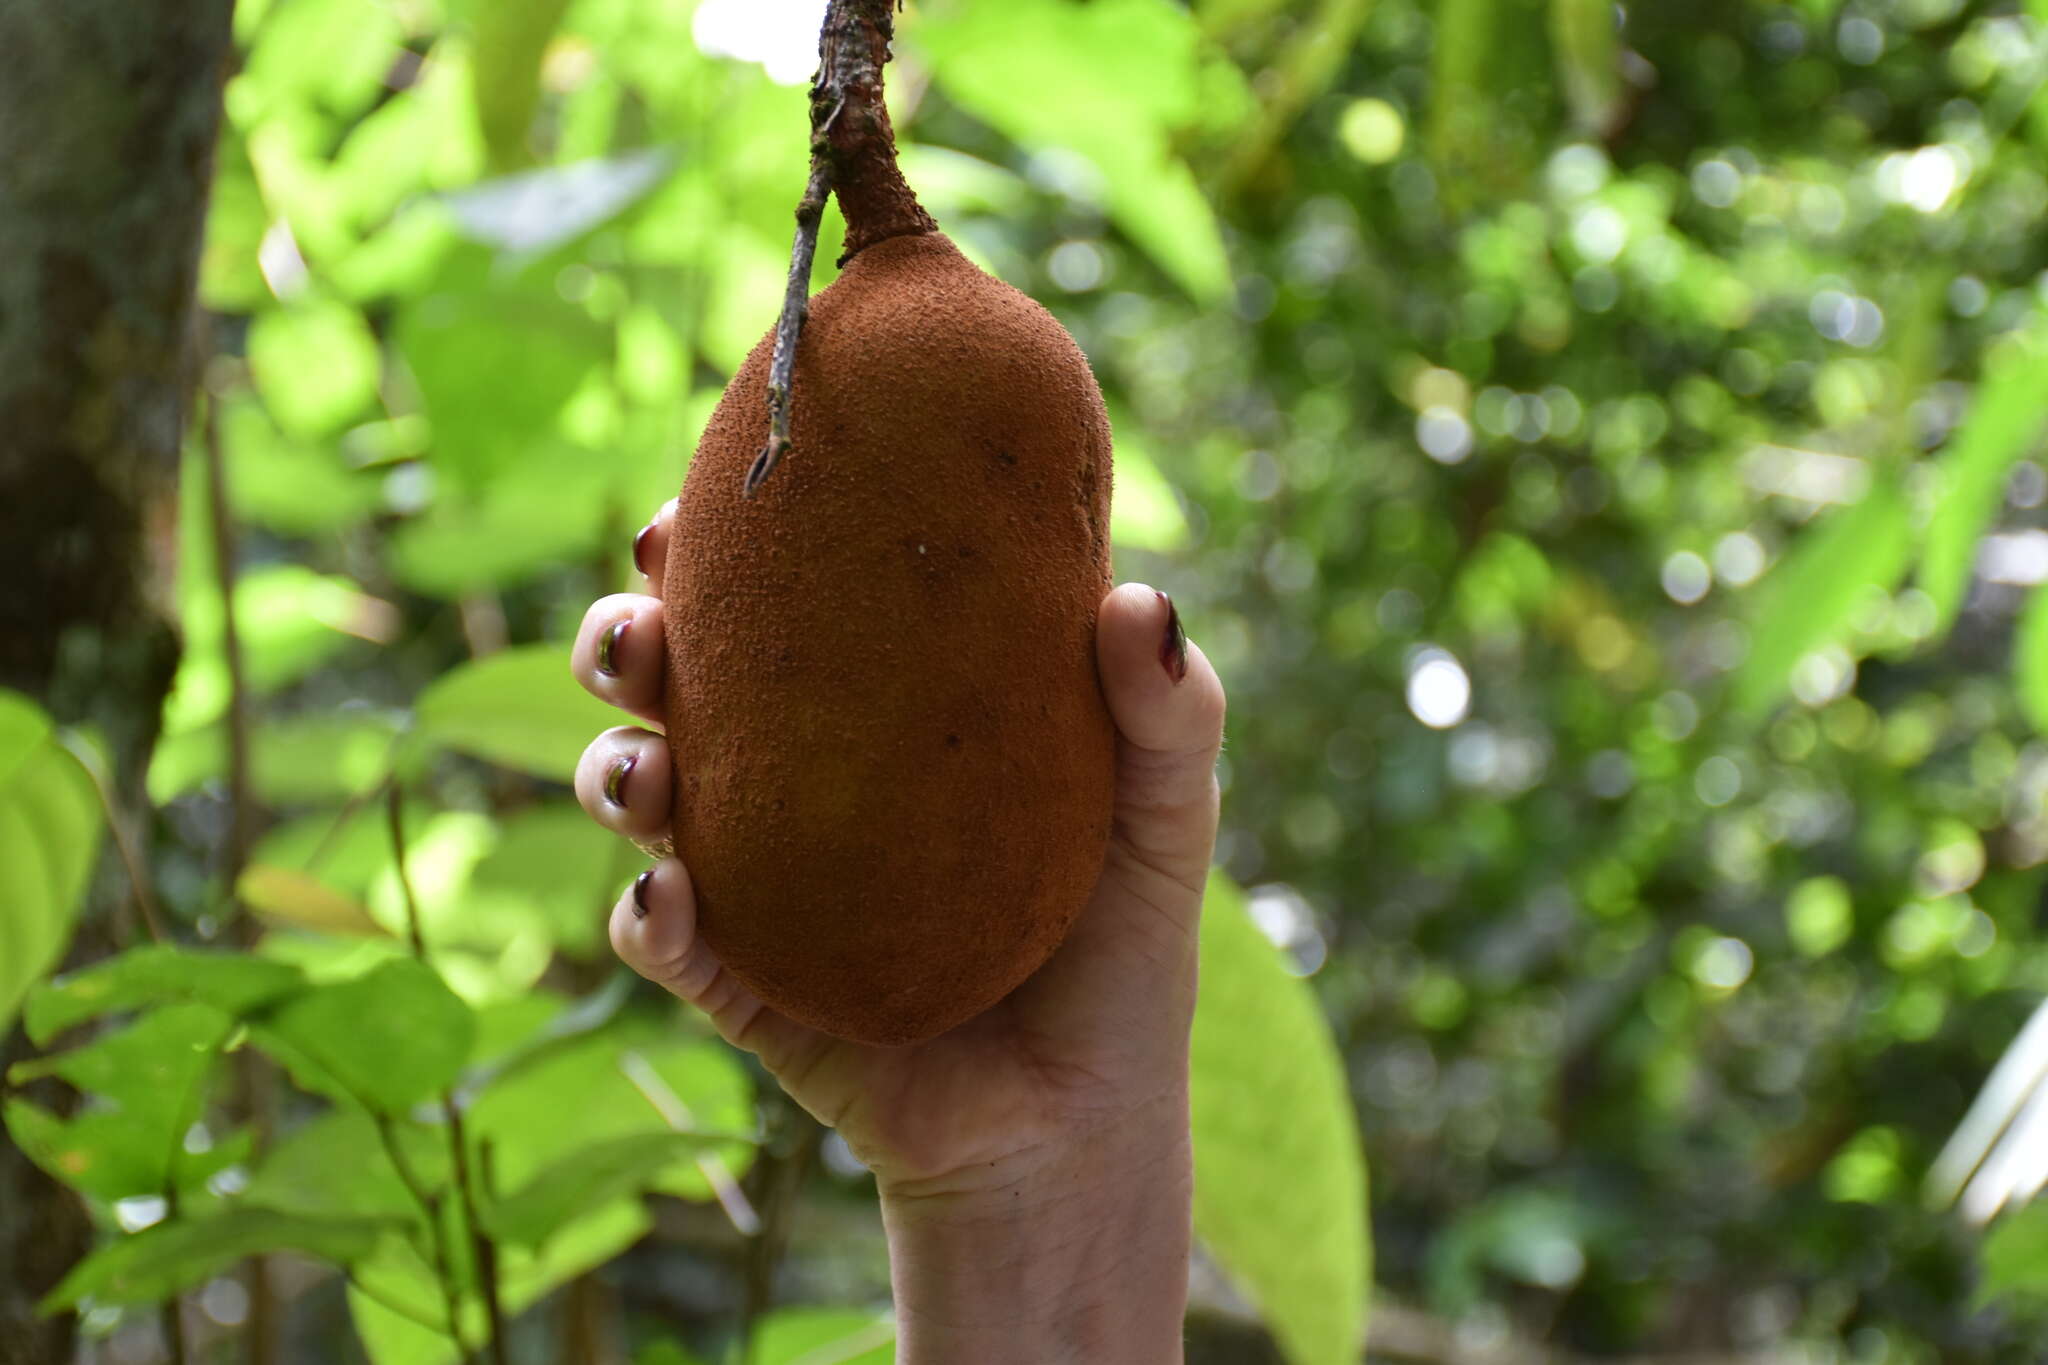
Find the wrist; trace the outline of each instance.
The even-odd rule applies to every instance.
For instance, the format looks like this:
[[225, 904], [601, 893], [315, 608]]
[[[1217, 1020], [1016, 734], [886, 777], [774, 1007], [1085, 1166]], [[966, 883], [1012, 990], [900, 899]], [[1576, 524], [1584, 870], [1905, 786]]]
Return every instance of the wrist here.
[[1191, 1230], [1192, 1160], [1185, 1091], [1177, 1091], [1128, 1116], [1075, 1130], [981, 1168], [933, 1179], [886, 1184], [880, 1190], [896, 1298], [900, 1365], [973, 1360], [990, 1365], [1030, 1362], [1034, 1365], [1169, 1365], [1180, 1360]]

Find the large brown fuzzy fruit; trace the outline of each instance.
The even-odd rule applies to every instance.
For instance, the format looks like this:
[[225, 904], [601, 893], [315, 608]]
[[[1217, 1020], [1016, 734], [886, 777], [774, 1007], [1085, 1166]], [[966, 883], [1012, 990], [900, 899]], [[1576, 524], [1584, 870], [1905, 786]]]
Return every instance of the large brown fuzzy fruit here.
[[993, 1005], [1046, 961], [1083, 906], [1101, 869], [1111, 818], [1115, 737], [1097, 679], [1093, 627], [1109, 578], [1110, 433], [1099, 390], [1074, 340], [1033, 300], [973, 267], [943, 235], [923, 232], [867, 245], [812, 305], [796, 356], [791, 453], [752, 499], [742, 496], [744, 476], [768, 435], [765, 396], [771, 340], [757, 347], [722, 396], [686, 476], [667, 563], [667, 711], [676, 785], [674, 842], [696, 885], [699, 932], [726, 967], [768, 1005], [837, 1037], [892, 1045], [933, 1037]]

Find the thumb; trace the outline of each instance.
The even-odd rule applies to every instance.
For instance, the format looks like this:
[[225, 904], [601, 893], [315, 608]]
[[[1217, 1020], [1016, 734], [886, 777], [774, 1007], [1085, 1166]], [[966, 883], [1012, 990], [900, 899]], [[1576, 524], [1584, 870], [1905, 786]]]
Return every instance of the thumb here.
[[1222, 684], [1199, 647], [1186, 640], [1168, 595], [1141, 584], [1124, 584], [1107, 595], [1100, 606], [1097, 633], [1098, 666], [1105, 698], [1119, 734], [1114, 838], [1145, 864], [1199, 893], [1206, 879], [1217, 827], [1218, 801], [1215, 767], [1222, 740], [1225, 700]]

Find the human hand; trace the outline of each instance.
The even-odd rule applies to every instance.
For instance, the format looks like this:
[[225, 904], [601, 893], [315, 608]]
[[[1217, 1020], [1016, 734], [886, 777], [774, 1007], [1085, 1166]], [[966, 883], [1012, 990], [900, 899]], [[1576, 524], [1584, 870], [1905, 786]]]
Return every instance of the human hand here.
[[[1187, 1048], [1195, 997], [1196, 929], [1218, 818], [1214, 770], [1225, 708], [1221, 683], [1199, 649], [1186, 642], [1166, 595], [1126, 584], [1103, 598], [1096, 634], [1103, 693], [1119, 733], [1112, 841], [1095, 891], [1061, 947], [1037, 973], [986, 1013], [928, 1042], [889, 1049], [835, 1040], [769, 1009], [720, 965], [697, 936], [689, 872], [673, 857], [656, 862], [617, 903], [610, 922], [613, 945], [628, 965], [703, 1011], [725, 1039], [756, 1054], [797, 1102], [839, 1133], [875, 1174], [890, 1224], [901, 1320], [936, 1298], [955, 1325], [985, 1316], [977, 1287], [948, 1282], [921, 1296], [922, 1263], [971, 1261], [999, 1218], [1009, 1250], [1004, 1276], [1120, 1277], [1126, 1322], [1070, 1324], [1061, 1331], [1105, 1346], [1071, 1358], [1153, 1359], [1148, 1351], [1117, 1355], [1097, 1333], [1130, 1327], [1131, 1285], [1133, 1268], [1173, 1286], [1172, 1341], [1178, 1343], [1179, 1296], [1184, 1293], [1188, 1185]], [[622, 593], [598, 600], [585, 617], [571, 660], [578, 679], [596, 696], [655, 726], [661, 725], [665, 638], [659, 598]], [[602, 825], [643, 842], [663, 838], [670, 827], [672, 786], [667, 743], [646, 728], [616, 727], [587, 748], [575, 778], [579, 799]], [[668, 504], [635, 546], [650, 588], [662, 582], [674, 508]], [[1029, 1250], [1042, 1237], [1073, 1251], [1079, 1239], [1117, 1261], [1087, 1269]], [[993, 1346], [952, 1337], [933, 1351], [987, 1351]], [[1141, 1238], [1162, 1264], [1146, 1269], [1130, 1238]], [[1005, 1348], [1018, 1348], [1014, 1321], [999, 1328]], [[1072, 1302], [1071, 1290], [1047, 1284], [1045, 1294]]]

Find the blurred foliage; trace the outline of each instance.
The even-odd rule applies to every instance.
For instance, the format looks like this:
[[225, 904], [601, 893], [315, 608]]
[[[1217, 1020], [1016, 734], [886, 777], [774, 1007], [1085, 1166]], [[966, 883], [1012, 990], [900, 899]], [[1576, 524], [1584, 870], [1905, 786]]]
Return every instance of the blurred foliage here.
[[[2037, 0], [1438, 0], [927, 0], [904, 15], [891, 91], [907, 174], [970, 255], [1050, 305], [1091, 354], [1118, 425], [1118, 572], [1168, 587], [1233, 694], [1221, 863], [1334, 1027], [1340, 1056], [1277, 994], [1268, 1040], [1200, 1034], [1219, 1071], [1262, 1086], [1212, 1104], [1211, 1132], [1269, 1141], [1270, 1220], [1208, 1211], [1265, 1257], [1341, 1223], [1358, 1171], [1315, 1159], [1351, 1121], [1313, 1103], [1338, 1063], [1364, 1121], [1380, 1291], [1468, 1324], [1589, 1354], [1801, 1347], [1816, 1361], [2027, 1361], [2048, 1350], [2048, 1274], [2032, 1209], [1979, 1238], [1919, 1193], [1925, 1167], [2048, 984], [2041, 876], [2048, 854], [2048, 405], [2048, 6]], [[455, 1084], [495, 1148], [513, 1304], [639, 1244], [607, 1271], [638, 1334], [715, 1352], [737, 1291], [651, 1226], [633, 1192], [714, 1193], [616, 1063], [640, 1055], [696, 1111], [754, 1135], [752, 1075], [646, 998], [605, 997], [601, 917], [635, 863], [566, 797], [568, 765], [604, 716], [570, 684], [560, 650], [589, 599], [628, 583], [630, 534], [674, 488], [711, 401], [774, 314], [804, 162], [810, 8], [717, 0], [243, 0], [201, 288], [217, 344], [205, 387], [241, 540], [235, 596], [262, 834], [238, 887], [288, 985], [191, 984], [150, 957], [93, 981], [135, 1021], [44, 1064], [104, 1099], [75, 1118], [8, 1115], [28, 1149], [107, 1151], [87, 1189], [118, 1217], [129, 1200], [224, 1201], [249, 1135], [130, 1151], [120, 1133], [168, 1134], [185, 1113], [115, 1066], [158, 1033], [208, 1055], [233, 1039], [284, 1058], [309, 1099], [257, 1168], [245, 1202], [287, 1222], [116, 1241], [72, 1283], [104, 1331], [173, 1264], [211, 1272], [263, 1234], [355, 1266], [349, 1297], [378, 1361], [419, 1359], [434, 1231], [387, 1156], [445, 1136], [411, 1101]], [[199, 436], [187, 465], [179, 604], [188, 648], [151, 776], [154, 864], [182, 938], [229, 936], [230, 676]], [[767, 1320], [759, 1362], [874, 1352], [874, 1258], [810, 1256], [800, 1234], [784, 1288], [823, 1307]], [[380, 990], [412, 991], [441, 1049], [362, 1075], [293, 1028]], [[1258, 1304], [1308, 1303], [1277, 1334], [1306, 1361], [1348, 1330], [1337, 1304], [1216, 1248]], [[563, 1112], [592, 1115], [580, 1223], [547, 1190]], [[417, 971], [379, 793], [396, 780], [431, 973]], [[812, 1202], [861, 1208], [860, 1174], [829, 1162]], [[91, 1016], [72, 981], [43, 1002], [45, 1034]], [[455, 1268], [458, 1316], [475, 1314], [473, 1268]]]

